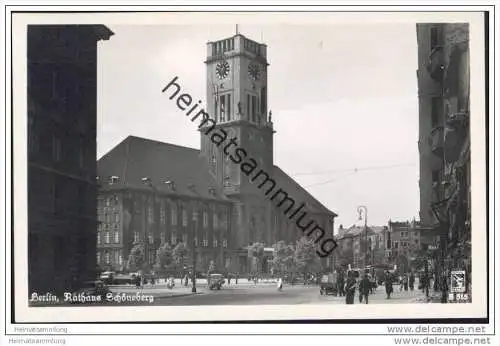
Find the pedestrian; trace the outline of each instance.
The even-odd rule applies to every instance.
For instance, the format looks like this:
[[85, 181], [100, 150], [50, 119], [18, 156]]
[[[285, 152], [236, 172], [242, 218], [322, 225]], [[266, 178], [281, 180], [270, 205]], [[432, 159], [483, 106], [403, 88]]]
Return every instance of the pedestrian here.
[[356, 281], [353, 276], [352, 272], [348, 272], [348, 277], [346, 281], [345, 288], [346, 304], [354, 304], [354, 299], [356, 287]]
[[415, 276], [413, 272], [414, 271], [410, 272], [409, 283], [410, 290], [413, 291], [414, 289], [415, 280]]
[[345, 295], [344, 288], [344, 283], [345, 285], [343, 273], [339, 273], [338, 277], [337, 284], [339, 295], [339, 296], [343, 296]]
[[283, 282], [281, 277], [279, 277], [277, 284], [277, 288], [280, 292], [283, 288]]
[[363, 298], [365, 299], [365, 303], [368, 304], [368, 296], [370, 292], [371, 283], [367, 273], [366, 275], [366, 272], [364, 276], [361, 280], [359, 284], [359, 300], [362, 304]]
[[393, 291], [392, 280], [392, 276], [389, 271], [387, 271], [385, 276], [384, 281], [386, 291], [386, 295], [387, 295], [386, 299], [390, 299], [390, 296]]
[[448, 279], [447, 281], [448, 276], [445, 271], [445, 273], [442, 274], [441, 279], [442, 284], [441, 291], [442, 291], [441, 296], [441, 303], [448, 303]]
[[237, 286], [238, 282], [239, 274], [237, 273], [236, 272], [235, 279], [235, 283]]
[[403, 278], [403, 281], [404, 291], [408, 291], [408, 276], [406, 273]]

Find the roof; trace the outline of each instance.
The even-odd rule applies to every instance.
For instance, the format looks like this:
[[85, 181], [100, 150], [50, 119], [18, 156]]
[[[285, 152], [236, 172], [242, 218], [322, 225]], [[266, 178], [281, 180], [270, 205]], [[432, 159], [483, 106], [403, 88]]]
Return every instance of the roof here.
[[[198, 150], [133, 136], [128, 137], [99, 159], [97, 165], [97, 170], [102, 189], [121, 189], [125, 188], [151, 191], [152, 188], [160, 192], [202, 198], [227, 200], [222, 191], [209, 171], [208, 166]], [[106, 183], [111, 176], [119, 177], [119, 181], [111, 185]], [[151, 186], [145, 185], [141, 180], [146, 177], [151, 181]], [[174, 183], [175, 190], [170, 189], [165, 182], [170, 181]], [[209, 192], [212, 187], [214, 195]]]
[[114, 35], [114, 31], [113, 33], [109, 28], [104, 25], [94, 25], [93, 28], [94, 33], [95, 33], [99, 40], [100, 39], [105, 40], [109, 40], [110, 37]]
[[388, 230], [388, 227], [386, 226], [369, 226], [369, 227], [373, 232], [377, 234], [381, 233], [385, 230]]
[[[165, 193], [230, 201], [223, 193], [222, 186], [218, 185], [211, 173], [205, 159], [201, 155], [199, 150], [195, 149], [133, 136], [128, 137], [99, 159], [97, 165], [97, 170], [101, 183], [101, 189], [110, 190], [127, 188], [137, 190], [151, 191], [151, 187]], [[308, 212], [327, 214], [337, 217], [337, 215], [324, 206], [294, 180], [278, 167], [274, 166], [273, 178], [278, 186], [299, 204], [304, 203]], [[113, 176], [119, 177], [119, 182], [110, 185], [106, 183]], [[172, 181], [175, 185], [175, 192], [169, 189], [164, 181]], [[145, 185], [141, 180], [146, 177], [151, 181], [151, 186]], [[215, 188], [215, 197], [208, 192], [210, 188]]]
[[[356, 226], [354, 225], [345, 230], [342, 235], [337, 235], [339, 236], [335, 239], [353, 238], [358, 236], [364, 234], [365, 230], [365, 226]], [[367, 227], [367, 235], [371, 235], [379, 233], [372, 228], [378, 228], [378, 226], [372, 227], [374, 226], [370, 227]]]
[[299, 204], [302, 202], [306, 205], [306, 209], [311, 212], [324, 213], [332, 215], [333, 217], [337, 217], [338, 215], [332, 211], [327, 208], [321, 203], [316, 199], [299, 184], [282, 170], [278, 166], [274, 166], [274, 173], [273, 177], [276, 182], [277, 186], [284, 191]]

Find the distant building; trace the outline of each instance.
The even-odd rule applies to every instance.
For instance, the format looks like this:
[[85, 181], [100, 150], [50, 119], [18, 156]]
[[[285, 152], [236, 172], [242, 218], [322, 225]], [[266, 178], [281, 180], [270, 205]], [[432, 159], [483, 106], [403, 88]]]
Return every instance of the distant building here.
[[113, 33], [104, 25], [28, 25], [27, 52], [28, 136], [28, 280], [30, 292], [62, 292], [79, 285], [85, 280], [94, 278], [96, 266], [95, 260], [96, 210], [96, 119], [97, 75], [97, 40], [108, 40]]
[[470, 112], [469, 97], [470, 93], [469, 30], [469, 25], [465, 23], [441, 23], [437, 24], [417, 24], [418, 60], [419, 120], [420, 184], [420, 220], [423, 228], [432, 228], [439, 248], [438, 255], [439, 272], [445, 269], [459, 268], [470, 270], [470, 241], [471, 237], [470, 210]]
[[385, 234], [387, 231], [387, 227], [370, 226], [366, 228], [363, 226], [352, 226], [346, 229], [341, 224], [335, 238], [338, 244], [338, 248], [334, 251], [334, 266], [346, 267], [350, 264], [352, 268], [361, 268], [367, 265], [380, 264], [384, 262], [384, 244]]
[[[264, 172], [257, 178], [244, 172], [242, 161], [238, 164], [224, 152], [224, 145], [215, 143], [210, 136], [200, 131], [200, 150], [130, 136], [99, 160], [98, 167], [101, 182], [100, 199], [101, 224], [98, 238], [99, 244], [98, 259], [101, 267], [122, 268], [135, 238], [150, 243], [148, 262], [154, 263], [154, 250], [163, 240], [175, 244], [181, 241], [196, 249], [200, 270], [206, 270], [210, 261], [214, 260], [219, 268], [246, 273], [253, 270], [247, 247], [255, 243], [261, 243], [270, 248], [279, 240], [294, 244], [305, 233], [284, 214], [304, 203], [302, 211], [309, 213], [302, 224], [306, 226], [311, 219], [325, 231], [325, 238], [332, 238], [335, 214], [317, 200], [280, 168], [274, 165], [273, 152], [273, 123], [267, 100], [267, 47], [240, 34], [207, 44], [206, 68], [206, 115], [216, 123], [212, 132], [224, 132], [229, 139], [236, 138], [238, 146], [246, 152], [247, 161], [254, 160], [255, 172]], [[196, 105], [188, 111], [193, 96], [183, 93], [181, 80], [166, 81], [165, 96], [193, 115], [200, 110], [192, 111]], [[273, 251], [267, 250], [262, 263], [262, 270], [269, 271], [268, 260]], [[278, 192], [278, 203], [270, 201], [267, 192], [276, 187], [271, 196]], [[196, 211], [202, 218], [196, 223]], [[330, 261], [323, 259], [323, 265], [329, 265]], [[149, 185], [142, 184], [146, 177]]]
[[421, 249], [421, 242], [420, 231], [415, 228], [413, 223], [407, 221], [403, 222], [397, 222], [389, 221], [389, 232], [391, 236], [391, 249], [390, 247], [388, 262], [395, 264], [403, 272], [407, 272], [412, 266], [412, 262], [419, 256]]
[[[339, 246], [335, 252], [334, 259], [334, 267], [346, 267], [350, 264], [352, 268], [361, 268], [364, 262], [367, 265], [378, 265], [385, 264], [396, 265], [402, 271], [407, 271], [412, 268], [416, 270], [416, 264], [414, 261], [422, 258], [422, 251], [432, 248], [434, 241], [432, 233], [418, 222], [412, 221], [397, 222], [389, 221], [387, 226], [370, 226], [366, 229], [362, 226], [352, 226], [348, 228], [344, 228], [340, 224], [336, 238]], [[367, 245], [365, 250], [365, 241]]]

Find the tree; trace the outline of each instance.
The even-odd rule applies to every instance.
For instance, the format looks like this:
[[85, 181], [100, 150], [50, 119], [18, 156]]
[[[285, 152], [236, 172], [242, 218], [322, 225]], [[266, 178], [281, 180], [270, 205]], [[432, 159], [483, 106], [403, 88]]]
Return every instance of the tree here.
[[280, 241], [273, 245], [274, 250], [273, 253], [272, 266], [274, 273], [278, 274], [282, 274], [290, 271], [293, 269], [294, 259], [294, 250], [293, 245], [287, 245], [284, 241]]
[[170, 268], [174, 261], [173, 256], [173, 251], [169, 243], [165, 242], [160, 245], [160, 246], [157, 250], [156, 254], [155, 269], [159, 272], [161, 273], [166, 271]]
[[189, 251], [185, 243], [178, 243], [174, 248], [172, 252], [172, 256], [175, 263], [181, 271], [183, 270], [186, 263], [188, 259], [189, 253]]
[[248, 257], [253, 258], [256, 262], [256, 268], [257, 274], [261, 272], [262, 261], [264, 256], [264, 244], [260, 243], [256, 242], [258, 243], [254, 243], [248, 247]]
[[145, 251], [145, 247], [143, 243], [134, 243], [134, 245], [130, 252], [127, 263], [127, 268], [132, 271], [142, 270], [146, 266]]
[[314, 240], [303, 237], [297, 241], [295, 249], [294, 257], [294, 261], [298, 271], [302, 273], [305, 277], [309, 273], [317, 272], [320, 269], [321, 265], [319, 258], [316, 252], [316, 246]]

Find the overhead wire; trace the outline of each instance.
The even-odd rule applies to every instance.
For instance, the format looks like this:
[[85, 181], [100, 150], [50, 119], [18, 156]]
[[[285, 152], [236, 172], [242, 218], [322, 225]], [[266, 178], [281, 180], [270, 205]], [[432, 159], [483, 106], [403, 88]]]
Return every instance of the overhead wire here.
[[319, 175], [340, 172], [348, 172], [352, 171], [355, 172], [369, 170], [387, 169], [392, 168], [394, 168], [416, 166], [416, 164], [412, 163], [414, 164], [400, 164], [396, 165], [376, 166], [370, 166], [357, 168], [357, 167], [346, 169], [341, 169], [322, 171], [305, 172], [292, 174], [294, 176], [316, 175]]
[[[324, 181], [305, 186], [307, 188], [316, 186], [323, 185], [335, 182], [341, 179], [355, 174], [360, 171], [375, 170], [404, 167], [415, 166], [415, 164], [408, 164], [404, 165], [381, 166], [365, 167], [361, 168], [357, 168], [342, 170], [336, 170], [336, 172], [347, 172], [347, 174]], [[305, 173], [301, 175], [306, 175], [325, 174], [326, 172], [330, 173], [335, 171], [324, 171], [321, 173]]]

